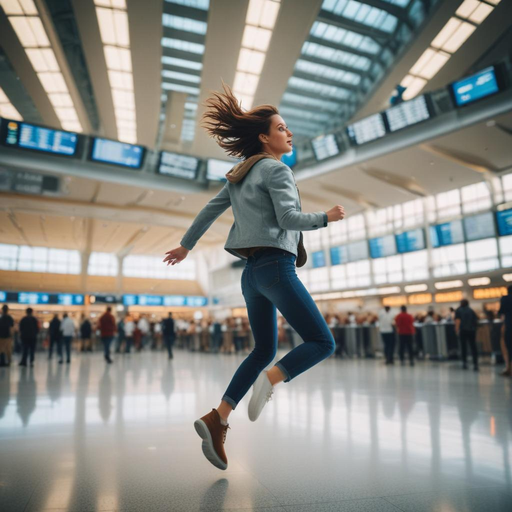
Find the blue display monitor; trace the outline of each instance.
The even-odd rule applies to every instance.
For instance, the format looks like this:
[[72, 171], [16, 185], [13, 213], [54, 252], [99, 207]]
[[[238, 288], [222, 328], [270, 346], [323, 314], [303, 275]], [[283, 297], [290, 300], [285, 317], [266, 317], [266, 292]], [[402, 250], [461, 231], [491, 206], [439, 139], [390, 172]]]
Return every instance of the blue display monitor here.
[[370, 256], [373, 258], [378, 258], [390, 256], [395, 255], [397, 252], [395, 237], [392, 235], [387, 235], [387, 236], [375, 238], [369, 240], [370, 252]]
[[329, 134], [327, 135], [323, 135], [315, 138], [311, 141], [314, 154], [317, 161], [321, 161], [339, 154], [340, 150], [338, 143], [334, 134]]
[[495, 226], [492, 212], [487, 212], [482, 214], [465, 217], [463, 221], [466, 239], [467, 241], [471, 241], [494, 237], [496, 234]]
[[370, 142], [385, 136], [386, 135], [386, 131], [383, 114], [380, 112], [359, 121], [347, 127], [347, 135], [354, 145], [359, 145]]
[[92, 142], [92, 146], [90, 160], [130, 168], [137, 169], [141, 168], [144, 154], [144, 148], [140, 146], [112, 140], [100, 138], [95, 138]]
[[395, 235], [398, 253], [405, 253], [422, 250], [426, 248], [425, 242], [425, 238], [423, 229], [417, 229], [405, 232]]
[[496, 213], [498, 227], [499, 235], [502, 236], [512, 235], [512, 209], [508, 209], [504, 210], [498, 211]]
[[50, 298], [49, 294], [45, 293], [31, 292], [19, 292], [18, 295], [18, 304], [30, 304], [34, 305], [39, 304], [49, 304], [49, 300]]
[[160, 159], [158, 169], [158, 173], [185, 179], [192, 180], [196, 180], [200, 160], [195, 157], [170, 152], [162, 151], [160, 155]]
[[65, 156], [75, 156], [77, 152], [79, 136], [75, 133], [47, 128], [23, 122], [4, 120], [2, 128], [2, 143], [7, 146], [15, 147], [58, 155]]
[[207, 305], [208, 301], [206, 297], [196, 296], [168, 296], [146, 295], [123, 295], [123, 304], [126, 306], [133, 306], [137, 305], [144, 306], [167, 306], [165, 307], [180, 306], [201, 307]]
[[326, 265], [325, 255], [324, 251], [317, 251], [312, 253], [312, 258], [313, 268], [318, 268], [327, 266]]
[[71, 294], [58, 294], [57, 297], [57, 303], [60, 305], [65, 305], [69, 306], [74, 305], [83, 305], [84, 303], [84, 297], [83, 295]]
[[295, 146], [293, 146], [293, 148], [291, 152], [283, 155], [281, 159], [282, 162], [286, 165], [292, 168], [297, 164], [297, 150]]
[[497, 93], [501, 90], [499, 77], [495, 66], [491, 66], [471, 76], [459, 81], [455, 82], [450, 85], [450, 89], [454, 102], [458, 107], [466, 105]]
[[330, 250], [331, 265], [338, 265], [343, 264], [348, 262], [348, 251], [347, 246], [339, 246], [337, 247], [331, 247]]
[[432, 226], [430, 226], [430, 233], [432, 246], [435, 248], [445, 246], [456, 244], [464, 242], [464, 234], [461, 220], [457, 220]]
[[213, 159], [209, 159], [207, 162], [207, 171], [206, 176], [207, 180], [213, 181], [217, 181], [226, 182], [227, 180], [225, 176], [236, 164], [235, 162]]

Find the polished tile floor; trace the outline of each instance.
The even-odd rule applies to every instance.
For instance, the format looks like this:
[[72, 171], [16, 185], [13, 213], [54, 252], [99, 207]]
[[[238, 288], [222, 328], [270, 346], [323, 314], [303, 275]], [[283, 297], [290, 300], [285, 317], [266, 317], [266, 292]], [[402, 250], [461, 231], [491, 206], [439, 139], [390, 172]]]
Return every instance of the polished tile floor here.
[[59, 510], [82, 511], [186, 511], [203, 510], [317, 512], [467, 511], [506, 512], [512, 511], [512, 382], [498, 376], [494, 368], [483, 366], [479, 374], [461, 371], [455, 363], [419, 363], [414, 367], [384, 367], [380, 361], [352, 361], [329, 359], [288, 384], [278, 385], [274, 397], [254, 424], [246, 416], [249, 394], [231, 416], [226, 446], [229, 463], [228, 471], [217, 470], [202, 456], [201, 441], [193, 427], [193, 421], [217, 406], [231, 376], [244, 356], [197, 354], [176, 350], [175, 359], [168, 361], [162, 352], [118, 356], [113, 366], [106, 367], [100, 354], [75, 355], [70, 366], [48, 363], [39, 353], [34, 369], [0, 368], [0, 512]]

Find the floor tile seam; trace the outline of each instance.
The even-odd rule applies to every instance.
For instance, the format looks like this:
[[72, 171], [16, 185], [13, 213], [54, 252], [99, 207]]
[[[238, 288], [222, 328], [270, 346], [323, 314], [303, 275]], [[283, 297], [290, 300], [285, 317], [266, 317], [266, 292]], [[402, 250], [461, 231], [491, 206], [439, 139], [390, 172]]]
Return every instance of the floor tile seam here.
[[381, 498], [385, 501], [385, 502], [389, 504], [398, 510], [402, 512], [407, 512], [407, 511], [401, 508], [396, 504], [391, 502], [387, 499], [384, 497]]

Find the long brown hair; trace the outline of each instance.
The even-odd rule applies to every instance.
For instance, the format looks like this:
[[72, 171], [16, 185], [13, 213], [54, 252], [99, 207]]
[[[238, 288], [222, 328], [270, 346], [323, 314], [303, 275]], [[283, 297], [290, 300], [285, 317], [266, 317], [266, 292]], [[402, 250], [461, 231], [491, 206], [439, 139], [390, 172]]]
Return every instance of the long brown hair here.
[[244, 111], [230, 88], [223, 82], [224, 93], [215, 92], [205, 103], [207, 109], [202, 117], [202, 125], [205, 129], [229, 155], [245, 159], [262, 151], [262, 144], [258, 136], [262, 134], [268, 134], [271, 122], [270, 120], [273, 115], [279, 114], [277, 108], [271, 105], [261, 105], [249, 111]]

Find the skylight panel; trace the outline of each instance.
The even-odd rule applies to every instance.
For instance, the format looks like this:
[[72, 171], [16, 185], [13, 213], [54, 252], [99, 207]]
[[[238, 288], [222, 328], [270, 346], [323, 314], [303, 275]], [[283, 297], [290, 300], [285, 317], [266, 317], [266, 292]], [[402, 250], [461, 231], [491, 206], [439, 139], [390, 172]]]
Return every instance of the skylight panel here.
[[302, 51], [303, 54], [341, 64], [359, 70], [365, 71], [369, 69], [371, 62], [368, 58], [352, 54], [344, 51], [331, 48], [314, 43], [306, 41], [303, 46]]
[[162, 76], [166, 78], [174, 79], [187, 82], [200, 84], [201, 80], [199, 76], [167, 70], [163, 69], [162, 72]]
[[162, 64], [174, 66], [184, 68], [198, 70], [202, 70], [203, 66], [201, 62], [190, 61], [183, 59], [172, 57], [166, 56], [162, 56]]
[[192, 7], [197, 9], [206, 10], [206, 12], [209, 8], [209, 0], [164, 0], [168, 3], [169, 3], [186, 6], [187, 7]]
[[203, 44], [195, 43], [164, 37], [162, 39], [162, 46], [169, 48], [183, 51], [200, 55], [203, 55], [205, 47]]
[[350, 92], [348, 90], [324, 84], [316, 83], [318, 82], [303, 79], [292, 76], [288, 81], [289, 86], [298, 88], [328, 96], [331, 98], [344, 99], [349, 96]]
[[7, 96], [4, 92], [0, 86], [0, 117], [15, 120], [22, 121], [23, 119], [18, 111], [12, 104]]
[[295, 68], [296, 70], [311, 74], [316, 76], [338, 81], [344, 83], [355, 85], [359, 83], [361, 79], [360, 75], [336, 69], [322, 64], [318, 64], [299, 59], [296, 63]]
[[395, 29], [398, 21], [396, 17], [390, 14], [385, 11], [354, 0], [324, 0], [322, 9], [345, 18], [365, 25], [373, 28], [377, 28], [388, 33], [392, 33]]
[[316, 107], [323, 109], [335, 109], [339, 107], [339, 104], [335, 102], [323, 99], [307, 97], [292, 93], [288, 92], [285, 92], [282, 99], [282, 102], [288, 102], [300, 104], [305, 106], [309, 106]]
[[199, 95], [199, 88], [191, 87], [179, 84], [176, 84], [168, 82], [162, 82], [162, 88], [165, 90], [173, 90], [179, 92], [183, 92], [188, 93], [194, 95]]
[[363, 49], [363, 50], [376, 55], [381, 49], [380, 45], [370, 38], [357, 33], [322, 22], [315, 22], [311, 30], [311, 35], [328, 41], [345, 45], [355, 49]]
[[194, 33], [203, 35], [206, 34], [207, 27], [207, 23], [200, 21], [195, 20], [188, 18], [177, 16], [172, 15], [164, 13], [162, 20], [164, 26], [175, 29]]

